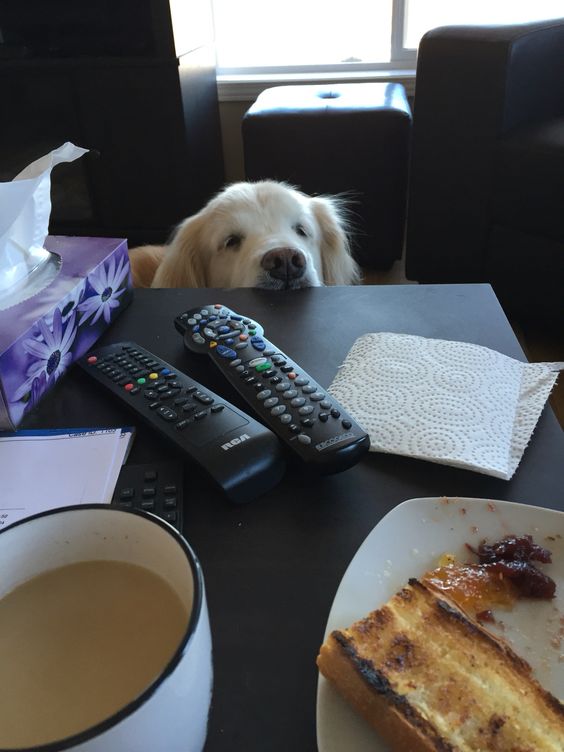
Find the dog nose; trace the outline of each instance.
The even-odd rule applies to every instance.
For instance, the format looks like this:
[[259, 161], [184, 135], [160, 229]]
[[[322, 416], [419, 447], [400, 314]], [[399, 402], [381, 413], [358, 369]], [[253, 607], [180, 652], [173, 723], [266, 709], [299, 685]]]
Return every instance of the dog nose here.
[[261, 267], [273, 277], [283, 281], [297, 279], [304, 275], [306, 262], [305, 256], [300, 250], [289, 248], [277, 248], [266, 253], [261, 260]]

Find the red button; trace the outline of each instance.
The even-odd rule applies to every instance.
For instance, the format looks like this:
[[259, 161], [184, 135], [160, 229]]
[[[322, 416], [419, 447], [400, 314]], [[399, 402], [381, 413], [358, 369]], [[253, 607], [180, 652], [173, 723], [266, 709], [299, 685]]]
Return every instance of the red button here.
[[93, 364], [97, 362], [97, 360], [98, 360], [96, 356], [90, 356], [86, 359], [89, 364]]
[[130, 383], [126, 384], [124, 388], [125, 388], [126, 391], [131, 391], [134, 387], [133, 383]]
[[215, 304], [214, 307], [216, 309], [221, 309], [223, 306], [220, 304]]
[[291, 379], [295, 379], [297, 376], [298, 375], [294, 372], [291, 372], [287, 374], [287, 378]]

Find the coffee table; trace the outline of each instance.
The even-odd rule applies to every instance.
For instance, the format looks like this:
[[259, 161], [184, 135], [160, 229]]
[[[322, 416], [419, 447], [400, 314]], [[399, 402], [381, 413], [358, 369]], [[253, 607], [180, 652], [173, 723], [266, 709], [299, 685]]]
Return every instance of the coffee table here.
[[[352, 469], [334, 476], [319, 479], [302, 470], [290, 469], [279, 486], [264, 497], [247, 505], [232, 506], [194, 470], [186, 465], [184, 532], [202, 562], [208, 597], [214, 652], [215, 680], [207, 752], [242, 750], [247, 752], [316, 750], [315, 714], [317, 674], [315, 660], [335, 592], [346, 567], [365, 537], [385, 514], [404, 500], [420, 497], [459, 496], [507, 500], [564, 510], [562, 475], [564, 436], [550, 408], [545, 409], [515, 477], [508, 482], [471, 472], [397, 456], [371, 453]], [[171, 322], [175, 315], [193, 306], [220, 302], [262, 322], [270, 339], [287, 352], [322, 384], [328, 386], [355, 339], [363, 333], [381, 331], [402, 332], [482, 344], [524, 361], [525, 357], [489, 285], [411, 285], [320, 288], [276, 293], [257, 290], [138, 290], [132, 303], [101, 341], [134, 340], [234, 402], [238, 399], [206, 361], [187, 353]], [[24, 427], [111, 426], [131, 424], [131, 415], [104, 394], [77, 369], [72, 369], [28, 419]], [[134, 463], [165, 459], [171, 451], [141, 425], [129, 461]]]

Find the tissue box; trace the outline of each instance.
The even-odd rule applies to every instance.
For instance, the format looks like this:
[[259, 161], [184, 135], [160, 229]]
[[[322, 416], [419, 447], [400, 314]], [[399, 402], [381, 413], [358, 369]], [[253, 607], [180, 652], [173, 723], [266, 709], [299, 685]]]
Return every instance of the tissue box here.
[[126, 240], [106, 238], [47, 236], [43, 247], [61, 257], [61, 267], [55, 279], [37, 294], [0, 312], [0, 429], [14, 429], [73, 362], [91, 348], [102, 333], [128, 304], [133, 296], [129, 260]]

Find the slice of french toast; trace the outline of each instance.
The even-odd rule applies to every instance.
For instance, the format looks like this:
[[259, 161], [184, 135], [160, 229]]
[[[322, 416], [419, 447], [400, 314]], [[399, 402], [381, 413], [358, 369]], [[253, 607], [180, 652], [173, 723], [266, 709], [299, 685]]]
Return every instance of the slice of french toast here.
[[564, 706], [534, 679], [529, 664], [514, 653], [506, 642], [495, 637], [454, 604], [413, 578], [382, 607], [346, 629], [333, 631], [321, 647], [317, 662], [320, 671], [378, 732], [394, 752], [564, 752]]

